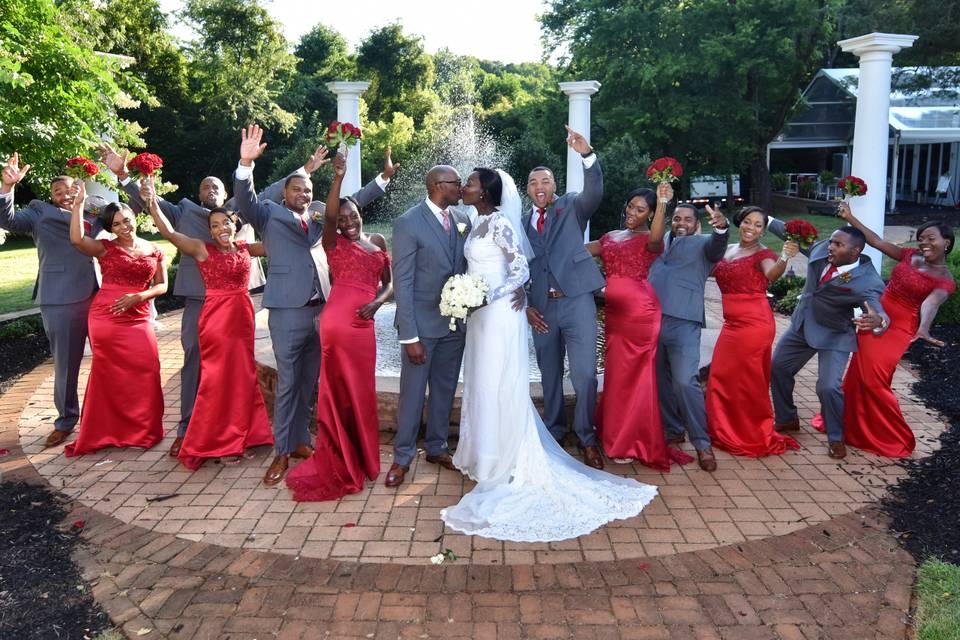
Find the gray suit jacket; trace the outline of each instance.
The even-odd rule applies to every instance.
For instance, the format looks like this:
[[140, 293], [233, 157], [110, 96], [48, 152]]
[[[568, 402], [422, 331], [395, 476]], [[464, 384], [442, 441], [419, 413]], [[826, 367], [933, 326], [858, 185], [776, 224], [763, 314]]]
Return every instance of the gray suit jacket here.
[[[252, 179], [241, 180], [234, 178], [234, 196], [240, 218], [246, 223], [251, 224], [264, 243], [269, 260], [268, 274], [263, 299], [263, 306], [270, 308], [297, 308], [307, 304], [319, 286], [319, 276], [309, 249], [320, 240], [323, 224], [311, 217], [306, 235], [292, 211], [279, 203], [282, 197], [275, 201], [267, 199], [260, 200], [255, 192]], [[361, 208], [384, 193], [375, 182], [370, 182], [355, 195]]]
[[[39, 305], [76, 303], [89, 298], [98, 288], [94, 267], [93, 258], [85, 255], [72, 246], [69, 239], [70, 212], [59, 208], [47, 202], [33, 200], [24, 208], [15, 212], [12, 193], [0, 194], [0, 227], [12, 232], [30, 233], [37, 247], [39, 262], [39, 270], [34, 297]], [[91, 225], [86, 235], [94, 236], [102, 230], [99, 219], [86, 217], [84, 221]]]
[[725, 255], [729, 234], [714, 232], [713, 233], [674, 238], [670, 232], [664, 238], [664, 251], [651, 266], [648, 278], [658, 297], [663, 315], [696, 322], [703, 326], [705, 322], [704, 298], [706, 281], [714, 266]]
[[[791, 327], [797, 330], [803, 328], [803, 335], [810, 346], [816, 349], [857, 352], [857, 333], [853, 323], [854, 309], [861, 307], [865, 301], [889, 324], [889, 319], [880, 302], [885, 286], [868, 255], [861, 254], [859, 265], [842, 276], [836, 277], [821, 286], [819, 281], [827, 264], [829, 239], [823, 239], [802, 252], [809, 258], [805, 286], [791, 320]], [[780, 238], [784, 238], [785, 226], [781, 220], [771, 219], [768, 229]]]
[[[466, 261], [463, 251], [465, 240], [470, 231], [469, 218], [452, 210], [453, 233], [457, 236], [452, 244], [439, 221], [423, 200], [395, 220], [392, 239], [394, 296], [396, 303], [396, 322], [399, 340], [409, 340], [415, 338], [441, 338], [449, 333], [449, 319], [441, 316], [439, 307], [442, 288], [450, 276], [466, 272]], [[462, 234], [455, 227], [461, 223], [467, 226]]]
[[604, 286], [604, 279], [592, 257], [584, 246], [583, 236], [588, 222], [599, 206], [603, 193], [603, 176], [598, 158], [590, 168], [584, 170], [584, 187], [582, 192], [564, 194], [547, 208], [545, 226], [542, 234], [537, 232], [536, 221], [529, 212], [523, 218], [523, 225], [535, 254], [529, 264], [530, 272], [530, 306], [541, 310], [545, 308], [551, 273], [565, 296], [571, 297], [598, 290]]

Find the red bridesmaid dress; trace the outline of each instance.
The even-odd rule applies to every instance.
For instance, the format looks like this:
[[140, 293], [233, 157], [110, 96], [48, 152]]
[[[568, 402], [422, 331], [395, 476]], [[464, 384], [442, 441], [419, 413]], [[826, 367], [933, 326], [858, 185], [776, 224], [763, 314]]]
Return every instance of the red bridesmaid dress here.
[[150, 302], [145, 301], [121, 314], [115, 314], [110, 310], [116, 299], [125, 294], [139, 292], [149, 288], [157, 269], [163, 269], [163, 252], [154, 246], [151, 253], [135, 257], [112, 241], [102, 240], [106, 253], [98, 259], [103, 282], [91, 305], [88, 316], [88, 328], [93, 357], [81, 414], [78, 439], [65, 447], [65, 455], [69, 457], [89, 453], [105, 447], [136, 447], [151, 448], [163, 439], [162, 419], [164, 411], [157, 340], [151, 321]]
[[365, 478], [375, 482], [380, 471], [379, 428], [375, 382], [376, 348], [373, 320], [365, 320], [357, 314], [358, 309], [375, 299], [378, 290], [382, 272], [390, 263], [389, 255], [382, 251], [369, 252], [358, 244], [338, 235], [334, 249], [326, 251], [332, 282], [331, 294], [321, 315], [320, 326], [322, 353], [317, 412], [317, 440], [314, 454], [288, 472], [286, 482], [296, 501], [317, 501], [332, 500], [363, 490]]
[[879, 336], [866, 332], [858, 332], [858, 351], [854, 353], [843, 383], [844, 401], [844, 440], [847, 444], [882, 456], [893, 457], [908, 457], [914, 449], [915, 440], [912, 430], [905, 420], [891, 385], [895, 369], [919, 327], [919, 310], [924, 299], [937, 287], [953, 294], [956, 288], [953, 280], [937, 278], [914, 267], [911, 261], [917, 249], [903, 249], [902, 258], [892, 271], [890, 280], [880, 302], [890, 319], [889, 329]]
[[207, 458], [242, 456], [246, 448], [273, 444], [272, 431], [256, 375], [254, 352], [254, 308], [247, 289], [251, 262], [246, 242], [236, 241], [236, 252], [222, 252], [215, 244], [207, 243], [208, 260], [197, 262], [205, 287], [206, 293], [198, 324], [198, 339], [200, 350], [200, 380], [193, 412], [178, 457], [187, 468], [198, 469]]
[[705, 401], [709, 435], [713, 446], [737, 456], [758, 457], [783, 454], [787, 449], [800, 449], [799, 444], [791, 438], [775, 431], [772, 404], [769, 396], [772, 347], [776, 328], [771, 308], [766, 296], [768, 282], [759, 265], [765, 259], [777, 260], [777, 256], [769, 249], [762, 249], [754, 254], [730, 261], [724, 259], [716, 264], [714, 275], [721, 291], [724, 323], [714, 349]]
[[693, 460], [689, 455], [666, 445], [659, 413], [655, 361], [661, 318], [660, 305], [653, 288], [647, 280], [648, 270], [659, 254], [647, 249], [649, 233], [640, 233], [619, 242], [606, 233], [599, 241], [606, 274], [605, 303], [605, 358], [603, 391], [598, 399], [595, 421], [604, 452], [609, 458], [631, 458], [657, 470], [668, 471], [672, 462], [684, 464]]

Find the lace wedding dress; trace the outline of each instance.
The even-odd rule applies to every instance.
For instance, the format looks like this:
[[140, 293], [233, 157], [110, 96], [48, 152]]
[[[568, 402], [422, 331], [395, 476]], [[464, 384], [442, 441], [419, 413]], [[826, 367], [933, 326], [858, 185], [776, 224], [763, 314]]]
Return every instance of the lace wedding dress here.
[[464, 384], [459, 443], [453, 462], [466, 475], [479, 483], [459, 503], [440, 512], [443, 520], [452, 529], [471, 535], [521, 542], [558, 541], [587, 534], [610, 521], [636, 516], [656, 495], [656, 487], [592, 469], [569, 456], [549, 433], [532, 403], [529, 393], [528, 331], [525, 314], [511, 309], [511, 293], [528, 279], [529, 269], [517, 235], [517, 217], [497, 212], [477, 219], [465, 246], [469, 273], [483, 276], [490, 285], [489, 303], [469, 316], [464, 361]]

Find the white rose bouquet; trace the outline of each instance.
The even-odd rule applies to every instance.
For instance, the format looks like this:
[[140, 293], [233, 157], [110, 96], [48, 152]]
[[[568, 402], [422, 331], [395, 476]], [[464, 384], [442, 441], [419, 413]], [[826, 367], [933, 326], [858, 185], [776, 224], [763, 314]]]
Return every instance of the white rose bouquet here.
[[484, 304], [489, 287], [488, 283], [480, 276], [467, 274], [458, 274], [449, 278], [443, 288], [439, 306], [441, 315], [450, 318], [450, 331], [456, 331], [456, 319], [466, 320], [467, 316], [472, 308], [480, 307]]

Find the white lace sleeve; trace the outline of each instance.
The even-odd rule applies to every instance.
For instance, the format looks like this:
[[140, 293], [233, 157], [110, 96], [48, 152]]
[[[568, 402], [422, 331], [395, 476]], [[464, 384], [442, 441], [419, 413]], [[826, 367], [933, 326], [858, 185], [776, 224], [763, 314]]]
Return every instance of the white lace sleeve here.
[[520, 248], [513, 228], [505, 218], [498, 216], [492, 223], [493, 242], [500, 248], [504, 255], [507, 263], [508, 273], [505, 282], [488, 295], [488, 302], [492, 302], [511, 293], [524, 285], [529, 278], [529, 269], [527, 260]]

